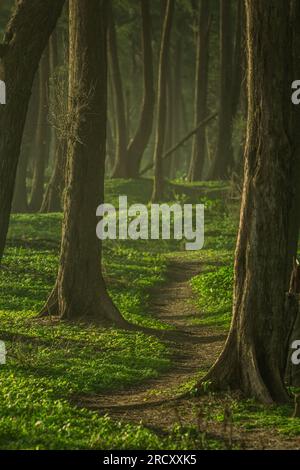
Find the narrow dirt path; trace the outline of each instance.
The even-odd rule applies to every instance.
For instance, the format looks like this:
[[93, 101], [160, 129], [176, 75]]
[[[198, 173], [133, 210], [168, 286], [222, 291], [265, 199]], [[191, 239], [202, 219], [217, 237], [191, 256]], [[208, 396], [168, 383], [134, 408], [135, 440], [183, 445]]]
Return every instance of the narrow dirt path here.
[[133, 410], [139, 408], [139, 420], [142, 419], [143, 410], [173, 397], [180, 387], [199, 373], [200, 365], [202, 369], [208, 369], [218, 354], [225, 339], [225, 335], [210, 328], [188, 325], [189, 320], [195, 317], [198, 309], [192, 301], [193, 293], [189, 283], [190, 279], [200, 272], [199, 262], [187, 262], [179, 258], [171, 260], [168, 267], [167, 282], [152, 290], [150, 301], [150, 314], [171, 326], [171, 330], [158, 331], [157, 336], [169, 345], [173, 365], [171, 369], [162, 375], [141, 384], [128, 387], [124, 390], [92, 397], [82, 397], [82, 405], [91, 408], [104, 409], [119, 417], [126, 415], [129, 409]]
[[[226, 335], [219, 329], [201, 325], [191, 325], [190, 320], [200, 313], [193, 299], [193, 294], [189, 281], [193, 277], [201, 272], [199, 261], [187, 260], [182, 257], [170, 259], [168, 270], [167, 281], [152, 291], [150, 301], [150, 314], [170, 325], [172, 329], [158, 332], [159, 338], [166, 342], [171, 352], [173, 364], [171, 369], [158, 377], [143, 383], [134, 385], [123, 390], [110, 392], [106, 394], [79, 396], [75, 401], [78, 405], [106, 414], [115, 419], [138, 424], [142, 422], [146, 426], [162, 434], [169, 432], [175, 423], [186, 425], [196, 425], [199, 429], [204, 427], [206, 434], [211, 437], [227, 442], [229, 438], [227, 430], [222, 423], [207, 419], [206, 415], [207, 405], [211, 405], [208, 397], [173, 399], [179, 396], [186, 384], [199, 376], [199, 370], [206, 371], [212, 365], [222, 348]], [[300, 449], [300, 438], [287, 439], [273, 430], [266, 429], [247, 431], [235, 425], [230, 431], [232, 443], [237, 443], [241, 448], [254, 449]], [[224, 410], [228, 405], [228, 396], [214, 398], [214, 406]]]

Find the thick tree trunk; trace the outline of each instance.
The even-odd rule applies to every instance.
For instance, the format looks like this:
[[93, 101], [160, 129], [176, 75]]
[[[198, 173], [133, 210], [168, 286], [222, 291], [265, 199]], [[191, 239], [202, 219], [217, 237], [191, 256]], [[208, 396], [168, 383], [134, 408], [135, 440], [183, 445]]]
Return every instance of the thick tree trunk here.
[[152, 200], [154, 202], [161, 200], [163, 196], [164, 177], [163, 176], [163, 156], [166, 125], [167, 99], [167, 76], [168, 68], [169, 50], [172, 26], [175, 3], [175, 0], [167, 0], [167, 1], [163, 26], [159, 61], [157, 101], [158, 101], [158, 113], [156, 127], [156, 131], [154, 155], [154, 180]]
[[123, 86], [118, 54], [118, 50], [116, 32], [113, 10], [112, 5], [108, 2], [109, 8], [108, 41], [108, 46], [110, 62], [110, 69], [115, 96], [116, 116], [116, 150], [115, 165], [113, 170], [112, 177], [117, 178], [126, 178], [128, 175], [127, 148], [127, 128], [125, 103], [123, 91]]
[[59, 315], [62, 319], [75, 320], [81, 319], [113, 322], [122, 326], [126, 324], [107, 293], [101, 270], [101, 244], [96, 235], [96, 208], [104, 201], [104, 184], [106, 140], [107, 103], [106, 0], [92, 0], [81, 2], [77, 0], [69, 0], [69, 22], [70, 26], [69, 39], [70, 54], [69, 59], [70, 75], [69, 86], [69, 109], [73, 118], [68, 140], [67, 178], [64, 205], [64, 216], [59, 270], [55, 288], [44, 310]]
[[233, 157], [232, 140], [232, 63], [233, 59], [232, 48], [232, 11], [231, 0], [220, 0], [220, 51], [221, 59], [220, 82], [220, 89], [219, 122], [216, 153], [214, 162], [210, 176], [211, 179], [226, 179], [234, 163]]
[[293, 214], [291, 210], [296, 190], [293, 174], [299, 162], [299, 148], [293, 139], [295, 130], [291, 114], [295, 112], [292, 108], [290, 96], [292, 43], [290, 34], [292, 29], [289, 6], [285, 0], [278, 0], [274, 3], [257, 0], [247, 0], [248, 98], [249, 103], [244, 184], [239, 231], [236, 253], [233, 318], [229, 335], [221, 355], [204, 380], [209, 380], [218, 388], [239, 387], [247, 397], [254, 397], [264, 403], [285, 402], [288, 398], [284, 383], [284, 375], [287, 357], [288, 338], [293, 318], [286, 315], [286, 281], [292, 271], [289, 256], [289, 235]]
[[[210, 13], [210, 0], [202, 0], [199, 9], [199, 14], [197, 38], [196, 76], [195, 81], [195, 116], [194, 120], [195, 126], [207, 116], [208, 112], [207, 106], [208, 84], [209, 50]], [[192, 182], [201, 180], [202, 172], [204, 164], [206, 143], [206, 127], [201, 127], [195, 136], [193, 142], [192, 156], [188, 176], [188, 180]]]
[[32, 212], [36, 212], [40, 210], [42, 204], [44, 192], [44, 182], [46, 165], [49, 156], [50, 140], [50, 136], [48, 120], [48, 108], [49, 104], [48, 102], [49, 80], [49, 49], [48, 47], [42, 58], [39, 69], [39, 97], [38, 116], [35, 143], [35, 152], [30, 203], [29, 207]]
[[[0, 127], [1, 131], [0, 140], [0, 262], [2, 257], [5, 245], [14, 190], [16, 174], [24, 125], [34, 77], [43, 51], [59, 16], [63, 5], [63, 0], [21, 0], [17, 5], [6, 31], [4, 43], [0, 45], [0, 78], [6, 82], [7, 96], [7, 104], [0, 107]], [[30, 43], [30, 48], [25, 47]]]
[[148, 144], [152, 131], [155, 101], [153, 69], [152, 35], [151, 30], [151, 17], [149, 9], [149, 0], [140, 0], [142, 20], [142, 45], [143, 67], [144, 92], [143, 101], [139, 123], [135, 135], [128, 145], [127, 154], [127, 159], [129, 167], [129, 176], [136, 179], [139, 175], [139, 171], [142, 158]]

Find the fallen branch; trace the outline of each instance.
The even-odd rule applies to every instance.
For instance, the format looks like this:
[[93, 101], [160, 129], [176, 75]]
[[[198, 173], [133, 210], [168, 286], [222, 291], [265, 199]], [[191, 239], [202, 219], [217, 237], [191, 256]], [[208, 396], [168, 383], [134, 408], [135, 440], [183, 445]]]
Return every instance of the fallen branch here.
[[[163, 155], [162, 159], [164, 160], [174, 153], [177, 149], [183, 145], [187, 140], [195, 134], [196, 134], [198, 130], [202, 127], [206, 125], [218, 115], [218, 112], [215, 112], [203, 120], [192, 130], [181, 139], [177, 144], [172, 147]], [[154, 166], [154, 162], [150, 162], [145, 168], [141, 170], [140, 175], [141, 176], [143, 175], [150, 169]]]

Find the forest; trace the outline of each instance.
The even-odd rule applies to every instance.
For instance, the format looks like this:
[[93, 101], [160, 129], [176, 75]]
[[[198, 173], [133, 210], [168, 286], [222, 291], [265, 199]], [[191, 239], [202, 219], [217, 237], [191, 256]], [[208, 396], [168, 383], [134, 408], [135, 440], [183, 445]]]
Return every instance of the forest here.
[[6, 450], [189, 451], [300, 450], [300, 275], [299, 254], [300, 202], [300, 0], [0, 0], [0, 450]]

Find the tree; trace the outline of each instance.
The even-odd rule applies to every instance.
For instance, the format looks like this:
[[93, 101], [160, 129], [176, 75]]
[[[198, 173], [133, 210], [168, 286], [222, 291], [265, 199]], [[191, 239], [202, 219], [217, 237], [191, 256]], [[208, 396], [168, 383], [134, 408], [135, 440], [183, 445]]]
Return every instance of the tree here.
[[106, 143], [107, 99], [107, 66], [106, 33], [107, 18], [106, 13], [106, 0], [92, 0], [81, 2], [69, 0], [69, 112], [72, 117], [68, 139], [67, 176], [64, 204], [64, 215], [59, 269], [56, 284], [44, 310], [69, 320], [90, 319], [102, 322], [109, 321], [121, 326], [127, 325], [107, 293], [101, 270], [101, 244], [96, 236], [96, 210], [99, 204], [103, 203]]
[[[33, 80], [43, 51], [48, 41], [50, 35], [62, 10], [63, 0], [21, 0], [17, 4], [5, 32], [4, 41], [0, 46], [0, 79], [5, 80], [7, 93], [7, 104], [0, 107], [0, 127], [1, 131], [0, 140], [0, 261], [3, 254], [7, 233], [14, 189], [22, 137]], [[30, 48], [25, 47], [30, 42]]]
[[[208, 84], [209, 50], [210, 13], [210, 0], [202, 0], [199, 7], [198, 21], [197, 42], [196, 72], [195, 85], [195, 105], [194, 122], [195, 126], [207, 116], [208, 112], [207, 106]], [[190, 181], [196, 181], [201, 179], [205, 156], [206, 138], [206, 127], [201, 127], [195, 136], [193, 142], [192, 157], [189, 170], [188, 179]]]
[[151, 32], [151, 17], [149, 9], [149, 0], [140, 0], [142, 21], [142, 46], [143, 70], [144, 94], [139, 123], [134, 136], [129, 143], [127, 150], [127, 158], [129, 169], [129, 176], [133, 178], [137, 178], [139, 174], [140, 164], [144, 153], [148, 144], [152, 131], [155, 100], [153, 69], [152, 35]]
[[173, 17], [175, 4], [175, 0], [167, 0], [165, 11], [163, 26], [159, 60], [158, 81], [157, 93], [158, 111], [156, 130], [154, 156], [154, 182], [152, 198], [153, 202], [159, 201], [163, 195], [163, 184], [164, 180], [163, 173], [163, 161], [164, 145], [166, 126], [167, 98], [167, 78], [169, 54], [169, 50]]
[[33, 172], [31, 194], [29, 207], [32, 212], [37, 212], [41, 208], [44, 192], [44, 182], [46, 166], [49, 157], [50, 141], [50, 135], [48, 121], [48, 115], [49, 79], [49, 47], [47, 47], [41, 61], [38, 73], [39, 77], [39, 84], [38, 115], [35, 139], [35, 156], [33, 164]]
[[220, 0], [220, 58], [221, 62], [220, 79], [220, 89], [219, 122], [218, 132], [216, 153], [210, 176], [213, 179], [223, 179], [228, 177], [229, 171], [233, 165], [232, 132], [232, 63], [233, 59], [232, 48], [232, 7], [231, 0]]
[[254, 397], [264, 403], [283, 402], [289, 399], [284, 384], [284, 378], [287, 356], [287, 343], [292, 321], [285, 309], [287, 284], [291, 271], [290, 236], [293, 225], [293, 207], [297, 191], [295, 171], [299, 182], [299, 163], [300, 155], [299, 138], [295, 140], [295, 125], [299, 118], [295, 119], [293, 106], [289, 95], [292, 78], [292, 49], [296, 41], [292, 39], [291, 31], [299, 30], [299, 20], [291, 22], [289, 4], [284, 0], [263, 3], [259, 0], [246, 0], [247, 21], [248, 91], [249, 105], [245, 157], [244, 184], [238, 238], [236, 247], [233, 316], [230, 331], [222, 353], [204, 380], [209, 380], [217, 388], [240, 388], [246, 396]]
[[128, 168], [126, 155], [127, 149], [127, 130], [126, 113], [123, 89], [122, 76], [119, 63], [118, 50], [114, 14], [111, 2], [108, 2], [109, 9], [108, 40], [108, 44], [110, 63], [110, 70], [112, 77], [113, 88], [115, 95], [116, 119], [116, 148], [115, 165], [113, 171], [112, 176], [116, 178], [127, 178]]

